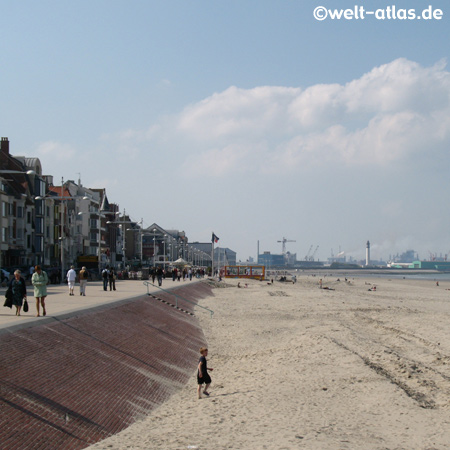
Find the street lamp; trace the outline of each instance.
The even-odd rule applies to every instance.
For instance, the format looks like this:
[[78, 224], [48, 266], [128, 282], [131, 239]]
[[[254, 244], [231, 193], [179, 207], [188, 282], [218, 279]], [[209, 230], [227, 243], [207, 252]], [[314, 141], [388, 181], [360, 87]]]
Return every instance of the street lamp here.
[[[106, 210], [101, 210], [100, 207], [101, 198], [97, 199], [86, 195], [81, 198], [84, 200], [88, 200], [97, 205], [92, 209], [89, 207], [88, 213], [90, 218], [92, 214], [93, 215], [98, 215], [98, 219], [97, 226], [91, 228], [92, 221], [89, 225], [89, 229], [96, 228], [98, 229], [97, 238], [97, 250], [98, 268], [99, 276], [101, 273], [101, 264], [102, 266], [101, 257], [101, 250], [102, 244], [101, 246], [102, 240], [101, 238], [102, 234], [101, 232], [102, 228], [102, 219], [115, 214], [119, 214], [119, 212], [115, 212]], [[79, 214], [80, 215], [84, 214], [81, 211]]]
[[155, 269], [156, 265], [155, 257], [156, 245], [156, 228], [154, 228], [153, 231], [154, 235], [153, 239], [154, 243], [153, 248], [153, 266]]
[[165, 270], [166, 253], [166, 240], [167, 234], [164, 234], [163, 248], [164, 254], [163, 269]]
[[61, 272], [61, 284], [64, 279], [64, 268], [65, 264], [64, 249], [64, 241], [65, 237], [64, 228], [64, 219], [65, 201], [69, 199], [73, 199], [78, 197], [65, 196], [63, 191], [64, 187], [64, 181], [62, 177], [61, 192], [61, 196], [54, 196], [50, 195], [40, 196], [35, 197], [35, 200], [44, 200], [48, 199], [57, 200], [61, 200], [60, 217], [60, 237], [58, 238], [60, 242], [60, 250]]
[[[140, 232], [141, 238], [141, 261], [142, 259], [141, 265], [143, 265], [144, 257], [143, 253], [144, 249], [144, 236], [153, 236], [153, 234], [152, 233], [148, 233], [144, 232], [141, 228]], [[147, 258], [147, 262], [148, 264], [148, 260]]]
[[23, 174], [32, 175], [36, 175], [36, 172], [32, 170], [25, 171], [9, 170], [0, 170], [0, 175], [3, 174]]
[[[127, 231], [124, 226], [127, 224], [140, 224], [143, 222], [129, 221], [119, 220], [117, 221], [107, 221], [106, 223], [110, 225], [120, 225], [122, 229], [123, 237], [123, 261], [124, 269], [126, 266], [126, 231]], [[125, 211], [124, 214], [125, 216]]]

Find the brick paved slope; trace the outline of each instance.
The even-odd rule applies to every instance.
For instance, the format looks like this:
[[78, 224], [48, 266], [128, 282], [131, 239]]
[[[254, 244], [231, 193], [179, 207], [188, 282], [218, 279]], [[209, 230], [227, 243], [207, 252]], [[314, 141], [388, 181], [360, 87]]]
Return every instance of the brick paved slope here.
[[[198, 348], [206, 343], [195, 317], [186, 312], [193, 312], [193, 305], [178, 299], [180, 311], [169, 305], [174, 302], [174, 296], [163, 292], [155, 296], [167, 300], [168, 304], [147, 295], [100, 309], [82, 312], [58, 321], [0, 335], [0, 446], [1, 450], [31, 449], [36, 450], [81, 449], [120, 431], [144, 416], [167, 399], [176, 389], [184, 385], [196, 369], [198, 358]], [[183, 284], [173, 292], [194, 301], [211, 294], [211, 288], [203, 283]]]

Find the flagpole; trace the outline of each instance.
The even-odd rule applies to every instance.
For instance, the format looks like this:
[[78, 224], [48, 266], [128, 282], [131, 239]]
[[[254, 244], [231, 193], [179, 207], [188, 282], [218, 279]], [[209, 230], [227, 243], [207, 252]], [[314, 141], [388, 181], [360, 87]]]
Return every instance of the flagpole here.
[[211, 276], [214, 277], [214, 231], [212, 234], [212, 246], [211, 263]]

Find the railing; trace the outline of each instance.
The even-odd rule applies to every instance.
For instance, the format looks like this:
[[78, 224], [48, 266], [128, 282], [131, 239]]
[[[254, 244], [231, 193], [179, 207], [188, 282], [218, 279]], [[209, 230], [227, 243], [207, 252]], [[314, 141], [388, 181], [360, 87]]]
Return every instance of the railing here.
[[151, 286], [152, 288], [156, 288], [162, 291], [174, 296], [175, 298], [175, 305], [177, 309], [179, 309], [178, 302], [178, 298], [179, 298], [184, 301], [192, 304], [196, 306], [209, 312], [211, 316], [212, 319], [214, 312], [214, 311], [211, 310], [183, 297], [171, 291], [167, 290], [155, 285], [152, 283], [148, 281], [144, 281], [143, 283], [147, 288], [147, 295], [151, 295], [149, 288]]

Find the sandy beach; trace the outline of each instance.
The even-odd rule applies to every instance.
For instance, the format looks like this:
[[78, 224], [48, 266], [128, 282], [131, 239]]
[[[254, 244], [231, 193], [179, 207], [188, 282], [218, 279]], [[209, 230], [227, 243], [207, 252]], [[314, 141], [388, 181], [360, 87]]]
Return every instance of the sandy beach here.
[[[213, 318], [201, 310], [197, 311], [209, 348], [208, 365], [213, 368], [211, 395], [198, 400], [196, 394], [196, 375], [194, 370], [190, 382], [148, 417], [118, 434], [92, 446], [88, 449], [117, 450], [181, 449], [218, 450], [290, 449], [445, 450], [450, 446], [450, 282], [441, 282], [439, 287], [432, 281], [362, 278], [322, 277], [324, 290], [318, 288], [319, 277], [299, 276], [297, 283], [247, 281], [248, 287], [237, 288], [238, 280], [224, 280], [223, 287], [215, 289], [213, 296], [198, 303], [215, 311]], [[375, 283], [377, 291], [368, 291]]]

